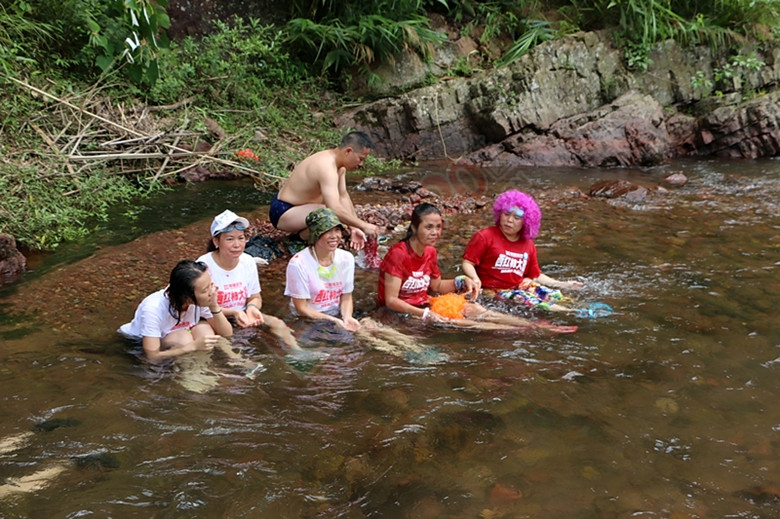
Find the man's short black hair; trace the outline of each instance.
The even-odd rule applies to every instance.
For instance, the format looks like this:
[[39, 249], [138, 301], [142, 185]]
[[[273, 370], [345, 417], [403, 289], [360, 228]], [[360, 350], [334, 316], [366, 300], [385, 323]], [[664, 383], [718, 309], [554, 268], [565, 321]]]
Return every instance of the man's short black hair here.
[[374, 144], [370, 137], [364, 131], [351, 131], [342, 138], [339, 148], [344, 148], [351, 147], [356, 150], [360, 151], [365, 149], [374, 150]]

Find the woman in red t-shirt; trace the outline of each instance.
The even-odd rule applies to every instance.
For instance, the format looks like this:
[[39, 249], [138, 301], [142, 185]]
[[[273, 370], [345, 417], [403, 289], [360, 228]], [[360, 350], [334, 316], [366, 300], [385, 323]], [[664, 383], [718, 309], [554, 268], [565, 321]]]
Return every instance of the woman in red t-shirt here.
[[518, 288], [525, 279], [530, 279], [541, 285], [559, 289], [580, 289], [584, 284], [579, 281], [559, 281], [541, 272], [538, 262], [536, 248], [533, 240], [538, 234], [541, 221], [541, 211], [532, 196], [516, 190], [509, 190], [498, 196], [493, 206], [495, 225], [481, 230], [474, 235], [468, 244], [463, 256], [462, 270], [466, 274], [478, 291], [482, 288], [496, 290]]
[[[469, 295], [471, 300], [475, 300], [478, 294], [477, 286], [466, 276], [461, 275], [453, 279], [443, 280], [438, 266], [435, 245], [442, 233], [443, 221], [440, 211], [433, 204], [421, 203], [414, 208], [410, 225], [405, 238], [389, 249], [380, 266], [378, 293], [378, 304], [394, 311], [415, 316], [421, 319], [439, 322], [451, 320], [432, 310], [429, 303], [429, 292], [445, 294], [463, 290]], [[509, 327], [543, 326], [559, 333], [567, 333], [576, 331], [577, 327], [565, 327], [553, 326], [546, 323], [537, 323], [515, 316], [491, 311], [475, 303], [468, 302], [463, 305], [462, 312], [464, 318]]]

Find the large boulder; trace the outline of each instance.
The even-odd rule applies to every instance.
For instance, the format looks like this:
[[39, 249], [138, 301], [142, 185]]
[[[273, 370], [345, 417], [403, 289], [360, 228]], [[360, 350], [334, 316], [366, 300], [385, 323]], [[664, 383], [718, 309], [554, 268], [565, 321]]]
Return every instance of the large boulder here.
[[773, 92], [739, 104], [719, 107], [699, 119], [698, 134], [698, 154], [718, 156], [724, 158], [755, 158], [776, 156], [780, 151], [780, 92]]
[[[509, 66], [473, 77], [442, 80], [435, 84], [347, 110], [336, 119], [336, 125], [364, 130], [374, 138], [378, 156], [420, 161], [465, 159], [465, 163], [496, 166], [535, 165], [614, 166], [649, 165], [668, 158], [686, 156], [758, 157], [776, 155], [780, 149], [777, 126], [780, 113], [775, 93], [743, 102], [743, 95], [780, 85], [780, 49], [770, 49], [758, 53], [755, 58], [767, 64], [758, 71], [744, 71], [738, 81], [714, 85], [716, 70], [732, 58], [725, 49], [719, 53], [707, 47], [684, 48], [671, 41], [663, 42], [650, 52], [647, 72], [629, 70], [609, 33], [581, 33], [540, 45]], [[702, 80], [695, 87], [692, 77]], [[754, 52], [746, 46], [741, 53]]]
[[486, 166], [578, 166], [589, 165], [602, 167], [656, 164], [671, 155], [671, 142], [664, 123], [663, 110], [659, 103], [651, 97], [634, 92], [629, 92], [610, 104], [576, 116], [561, 119], [552, 124], [546, 132], [537, 134], [531, 132], [515, 135], [502, 142], [485, 148], [465, 157], [464, 162]]

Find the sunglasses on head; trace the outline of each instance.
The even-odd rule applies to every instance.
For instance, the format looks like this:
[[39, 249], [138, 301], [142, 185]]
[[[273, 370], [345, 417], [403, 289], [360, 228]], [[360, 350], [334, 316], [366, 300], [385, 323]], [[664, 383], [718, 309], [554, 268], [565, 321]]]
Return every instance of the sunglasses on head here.
[[220, 230], [218, 234], [226, 233], [235, 230], [241, 231], [245, 231], [246, 227], [242, 224], [237, 222], [232, 224], [225, 228], [221, 230]]
[[515, 206], [504, 212], [507, 214], [515, 216], [517, 218], [523, 218], [525, 214], [525, 211], [521, 208]]

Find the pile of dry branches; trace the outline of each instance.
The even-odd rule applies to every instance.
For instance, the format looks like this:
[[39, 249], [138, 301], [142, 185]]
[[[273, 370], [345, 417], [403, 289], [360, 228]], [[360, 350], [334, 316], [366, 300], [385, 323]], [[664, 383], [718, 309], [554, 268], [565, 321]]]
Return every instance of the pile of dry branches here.
[[200, 177], [229, 177], [250, 176], [260, 188], [269, 188], [278, 182], [279, 178], [254, 168], [256, 164], [241, 160], [232, 148], [236, 144], [213, 120], [204, 120], [210, 134], [189, 130], [190, 120], [174, 122], [172, 118], [158, 117], [157, 113], [179, 109], [193, 100], [187, 99], [173, 105], [125, 107], [122, 103], [113, 103], [100, 93], [100, 88], [66, 98], [61, 98], [14, 78], [8, 78], [26, 89], [34, 96], [41, 96], [51, 101], [51, 108], [28, 122], [29, 126], [39, 134], [51, 151], [55, 159], [62, 162], [64, 169], [47, 175], [84, 175], [94, 168], [113, 171], [117, 174], [132, 175], [155, 181], [163, 179], [173, 181], [179, 178], [189, 179], [187, 172], [200, 171]]

